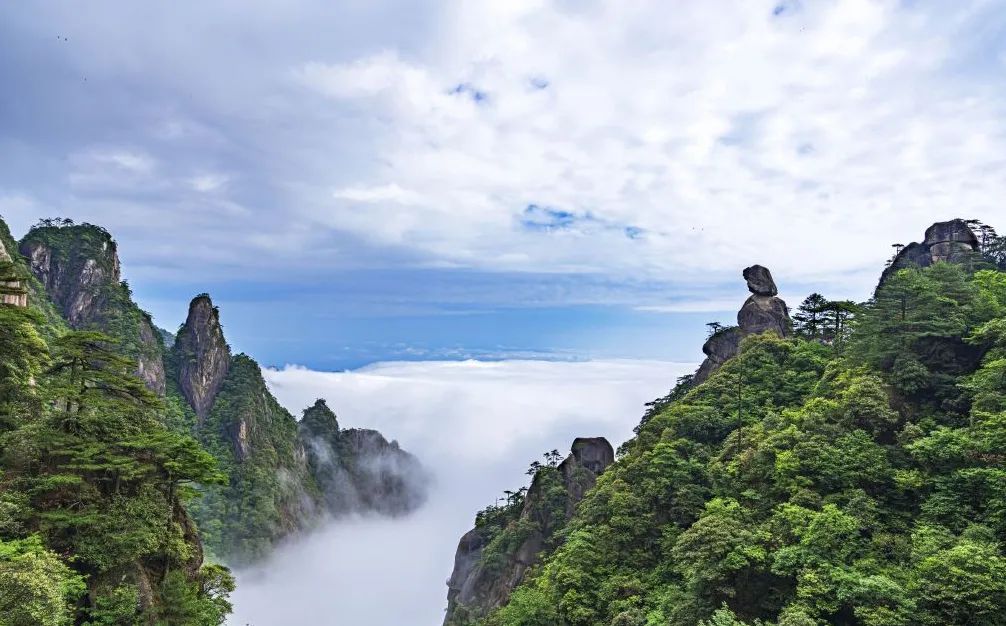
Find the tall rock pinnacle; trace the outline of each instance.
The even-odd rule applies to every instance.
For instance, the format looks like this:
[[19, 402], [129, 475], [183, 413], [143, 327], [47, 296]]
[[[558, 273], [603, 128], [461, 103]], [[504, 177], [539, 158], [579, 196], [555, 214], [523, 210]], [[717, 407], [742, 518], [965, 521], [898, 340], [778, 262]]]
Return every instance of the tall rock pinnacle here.
[[741, 340], [748, 335], [759, 334], [770, 331], [784, 337], [789, 334], [791, 322], [787, 305], [782, 299], [777, 296], [778, 290], [770, 271], [761, 265], [753, 265], [743, 270], [743, 276], [752, 295], [746, 300], [737, 315], [738, 325], [718, 331], [711, 336], [702, 347], [706, 357], [694, 377], [695, 384], [703, 382], [720, 366], [739, 352]]
[[191, 301], [186, 322], [179, 331], [173, 349], [174, 358], [177, 365], [179, 388], [201, 422], [206, 419], [230, 366], [231, 356], [229, 347], [224, 338], [218, 311], [207, 294], [201, 294]]

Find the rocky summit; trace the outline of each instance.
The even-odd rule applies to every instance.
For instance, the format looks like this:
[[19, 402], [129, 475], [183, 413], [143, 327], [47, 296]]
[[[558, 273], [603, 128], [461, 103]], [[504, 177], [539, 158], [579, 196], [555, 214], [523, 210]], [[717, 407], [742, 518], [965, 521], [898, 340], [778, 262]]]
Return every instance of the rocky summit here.
[[963, 219], [956, 219], [932, 224], [925, 232], [923, 242], [913, 242], [901, 248], [888, 267], [883, 271], [878, 286], [885, 284], [890, 277], [899, 270], [910, 267], [928, 267], [939, 261], [958, 263], [974, 255], [978, 247], [978, 238]]
[[444, 624], [450, 626], [471, 623], [504, 603], [515, 588], [522, 583], [530, 569], [540, 561], [542, 554], [555, 546], [559, 532], [574, 514], [585, 493], [594, 486], [598, 476], [614, 462], [614, 449], [604, 437], [575, 438], [568, 456], [559, 465], [538, 467], [524, 499], [515, 498], [504, 508], [484, 512], [476, 519], [476, 527], [464, 535], [459, 542], [455, 557], [454, 568], [448, 583], [448, 606]]
[[742, 274], [751, 293], [737, 314], [738, 325], [721, 329], [713, 333], [703, 345], [703, 351], [706, 357], [694, 376], [695, 384], [703, 382], [719, 367], [738, 353], [741, 341], [744, 337], [770, 331], [784, 338], [790, 333], [791, 322], [788, 308], [785, 302], [777, 296], [778, 290], [769, 269], [760, 265], [753, 265], [744, 269]]
[[218, 311], [207, 294], [202, 294], [191, 300], [186, 321], [177, 333], [173, 347], [173, 357], [177, 367], [178, 384], [183, 395], [195, 412], [200, 422], [205, 421], [229, 369], [231, 356], [230, 350], [224, 338]]
[[19, 251], [27, 260], [30, 270], [70, 328], [77, 330], [97, 330], [108, 334], [118, 342], [123, 352], [137, 362], [137, 373], [150, 390], [162, 395], [165, 390], [163, 342], [148, 314], [134, 304], [127, 284], [122, 281], [116, 243], [104, 228], [88, 224], [62, 226], [42, 223], [32, 228], [20, 242]]

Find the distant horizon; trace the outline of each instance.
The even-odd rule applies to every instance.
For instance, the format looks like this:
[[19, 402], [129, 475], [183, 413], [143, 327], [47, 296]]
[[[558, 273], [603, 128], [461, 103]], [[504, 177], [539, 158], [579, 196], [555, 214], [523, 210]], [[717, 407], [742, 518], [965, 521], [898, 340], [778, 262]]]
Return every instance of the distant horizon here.
[[238, 11], [232, 3], [100, 3], [83, 13], [70, 5], [11, 3], [0, 6], [0, 80], [11, 95], [0, 110], [0, 212], [19, 236], [41, 217], [62, 216], [103, 226], [119, 241], [123, 269], [141, 305], [168, 331], [179, 325], [190, 297], [208, 291], [221, 306], [232, 343], [267, 363], [297, 362], [328, 368], [398, 358], [415, 350], [431, 357], [519, 352], [597, 357], [691, 359], [697, 356], [706, 322], [728, 323], [746, 295], [739, 271], [755, 262], [770, 268], [791, 308], [814, 290], [834, 299], [864, 299], [873, 288], [894, 243], [917, 241], [931, 222], [978, 216], [995, 225], [1006, 183], [999, 175], [1006, 146], [1006, 15], [993, 2], [814, 2], [783, 0], [735, 3], [641, 4], [626, 12], [619, 2], [323, 2], [309, 0]]

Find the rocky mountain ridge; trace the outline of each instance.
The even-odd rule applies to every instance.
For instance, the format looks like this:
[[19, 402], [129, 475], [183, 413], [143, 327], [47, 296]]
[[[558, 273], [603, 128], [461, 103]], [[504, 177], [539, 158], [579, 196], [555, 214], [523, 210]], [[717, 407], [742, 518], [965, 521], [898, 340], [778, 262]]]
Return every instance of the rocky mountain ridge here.
[[912, 242], [900, 248], [895, 257], [881, 275], [878, 286], [885, 284], [890, 277], [899, 270], [909, 267], [928, 267], [937, 262], [942, 261], [953, 263], [961, 263], [972, 257], [978, 248], [979, 240], [965, 220], [958, 218], [951, 220], [932, 224], [925, 232], [923, 242]]
[[[503, 528], [489, 524], [478, 525], [461, 538], [455, 555], [454, 568], [448, 582], [448, 606], [444, 622], [445, 626], [467, 624], [486, 615], [503, 604], [554, 541], [558, 532], [575, 513], [576, 507], [604, 470], [614, 462], [614, 449], [604, 437], [575, 438], [567, 457], [554, 468], [544, 467], [535, 472], [529, 489], [515, 516]], [[507, 551], [490, 557], [489, 552], [500, 544], [507, 544]], [[505, 535], [518, 529], [513, 538]]]
[[[163, 397], [166, 406], [165, 423], [179, 432], [191, 433], [216, 457], [228, 479], [227, 485], [203, 487], [203, 496], [190, 507], [208, 549], [231, 562], [244, 562], [266, 556], [276, 541], [316, 525], [324, 517], [342, 515], [355, 510], [369, 510], [388, 515], [400, 515], [416, 508], [425, 500], [426, 474], [417, 460], [375, 431], [339, 429], [332, 414], [334, 430], [319, 444], [308, 425], [302, 425], [275, 400], [262, 377], [258, 364], [245, 354], [233, 355], [223, 333], [219, 311], [206, 293], [192, 299], [185, 323], [180, 327], [170, 348], [165, 346], [165, 336], [132, 299], [128, 286], [122, 280], [116, 243], [108, 232], [97, 226], [49, 220], [31, 229], [18, 245], [8, 244], [30, 271], [24, 280], [38, 286], [43, 308], [52, 305], [69, 328], [105, 332], [118, 342], [120, 351], [138, 362], [137, 372], [148, 388]], [[317, 450], [328, 448], [325, 464], [319, 461]], [[18, 302], [26, 302], [31, 293], [17, 295]], [[1, 246], [0, 262], [8, 247]]]
[[[604, 477], [578, 495], [558, 537], [539, 551], [520, 524], [532, 498], [486, 509], [459, 544], [448, 588], [447, 626], [597, 625], [628, 626], [661, 625], [948, 624], [995, 623], [1006, 606], [1006, 585], [994, 582], [1005, 563], [1002, 492], [988, 487], [1003, 480], [999, 464], [1006, 398], [1006, 240], [981, 223], [979, 238], [964, 219], [933, 223], [922, 242], [903, 247], [884, 271], [874, 297], [865, 302], [835, 301], [811, 293], [792, 320], [768, 269], [756, 265], [743, 270], [751, 294], [738, 313], [738, 326], [713, 332], [703, 349], [707, 358], [693, 377], [684, 377], [667, 396], [651, 403], [633, 438], [619, 448], [619, 459], [604, 468]], [[529, 553], [540, 567], [520, 570]]]
[[151, 391], [163, 395], [165, 389], [164, 354], [163, 343], [148, 314], [135, 305], [127, 285], [122, 282], [116, 243], [108, 232], [97, 226], [82, 224], [61, 226], [42, 225], [32, 228], [19, 244], [19, 252], [27, 260], [29, 268], [70, 328], [77, 330], [98, 329], [108, 332], [120, 342], [124, 353], [137, 361], [137, 374]]

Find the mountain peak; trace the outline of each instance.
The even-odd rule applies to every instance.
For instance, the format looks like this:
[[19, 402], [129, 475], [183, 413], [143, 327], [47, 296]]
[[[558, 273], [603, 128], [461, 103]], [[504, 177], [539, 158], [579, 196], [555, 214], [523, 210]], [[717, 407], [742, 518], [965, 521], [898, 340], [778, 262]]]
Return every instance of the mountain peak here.
[[705, 380], [724, 363], [738, 354], [741, 342], [745, 336], [771, 331], [782, 337], [789, 335], [791, 323], [788, 308], [784, 300], [777, 296], [778, 290], [769, 269], [757, 264], [744, 269], [742, 275], [751, 294], [737, 313], [738, 325], [717, 330], [709, 337], [703, 346], [703, 351], [706, 357], [694, 376], [694, 381], [697, 385]]
[[183, 395], [195, 412], [201, 423], [206, 419], [230, 366], [230, 349], [225, 340], [219, 318], [219, 313], [208, 294], [203, 293], [196, 296], [190, 303], [187, 318], [177, 335], [173, 351], [178, 370], [178, 381]]
[[956, 218], [943, 222], [936, 222], [926, 229], [922, 243], [913, 242], [900, 248], [894, 258], [882, 274], [877, 288], [885, 283], [892, 274], [907, 267], [927, 267], [939, 261], [955, 263], [960, 262], [977, 251], [979, 240], [966, 221], [960, 218]]
[[336, 436], [339, 431], [339, 427], [337, 417], [334, 412], [330, 409], [324, 399], [318, 398], [312, 406], [304, 410], [301, 422], [302, 427], [310, 436], [317, 437], [324, 437], [328, 438]]

